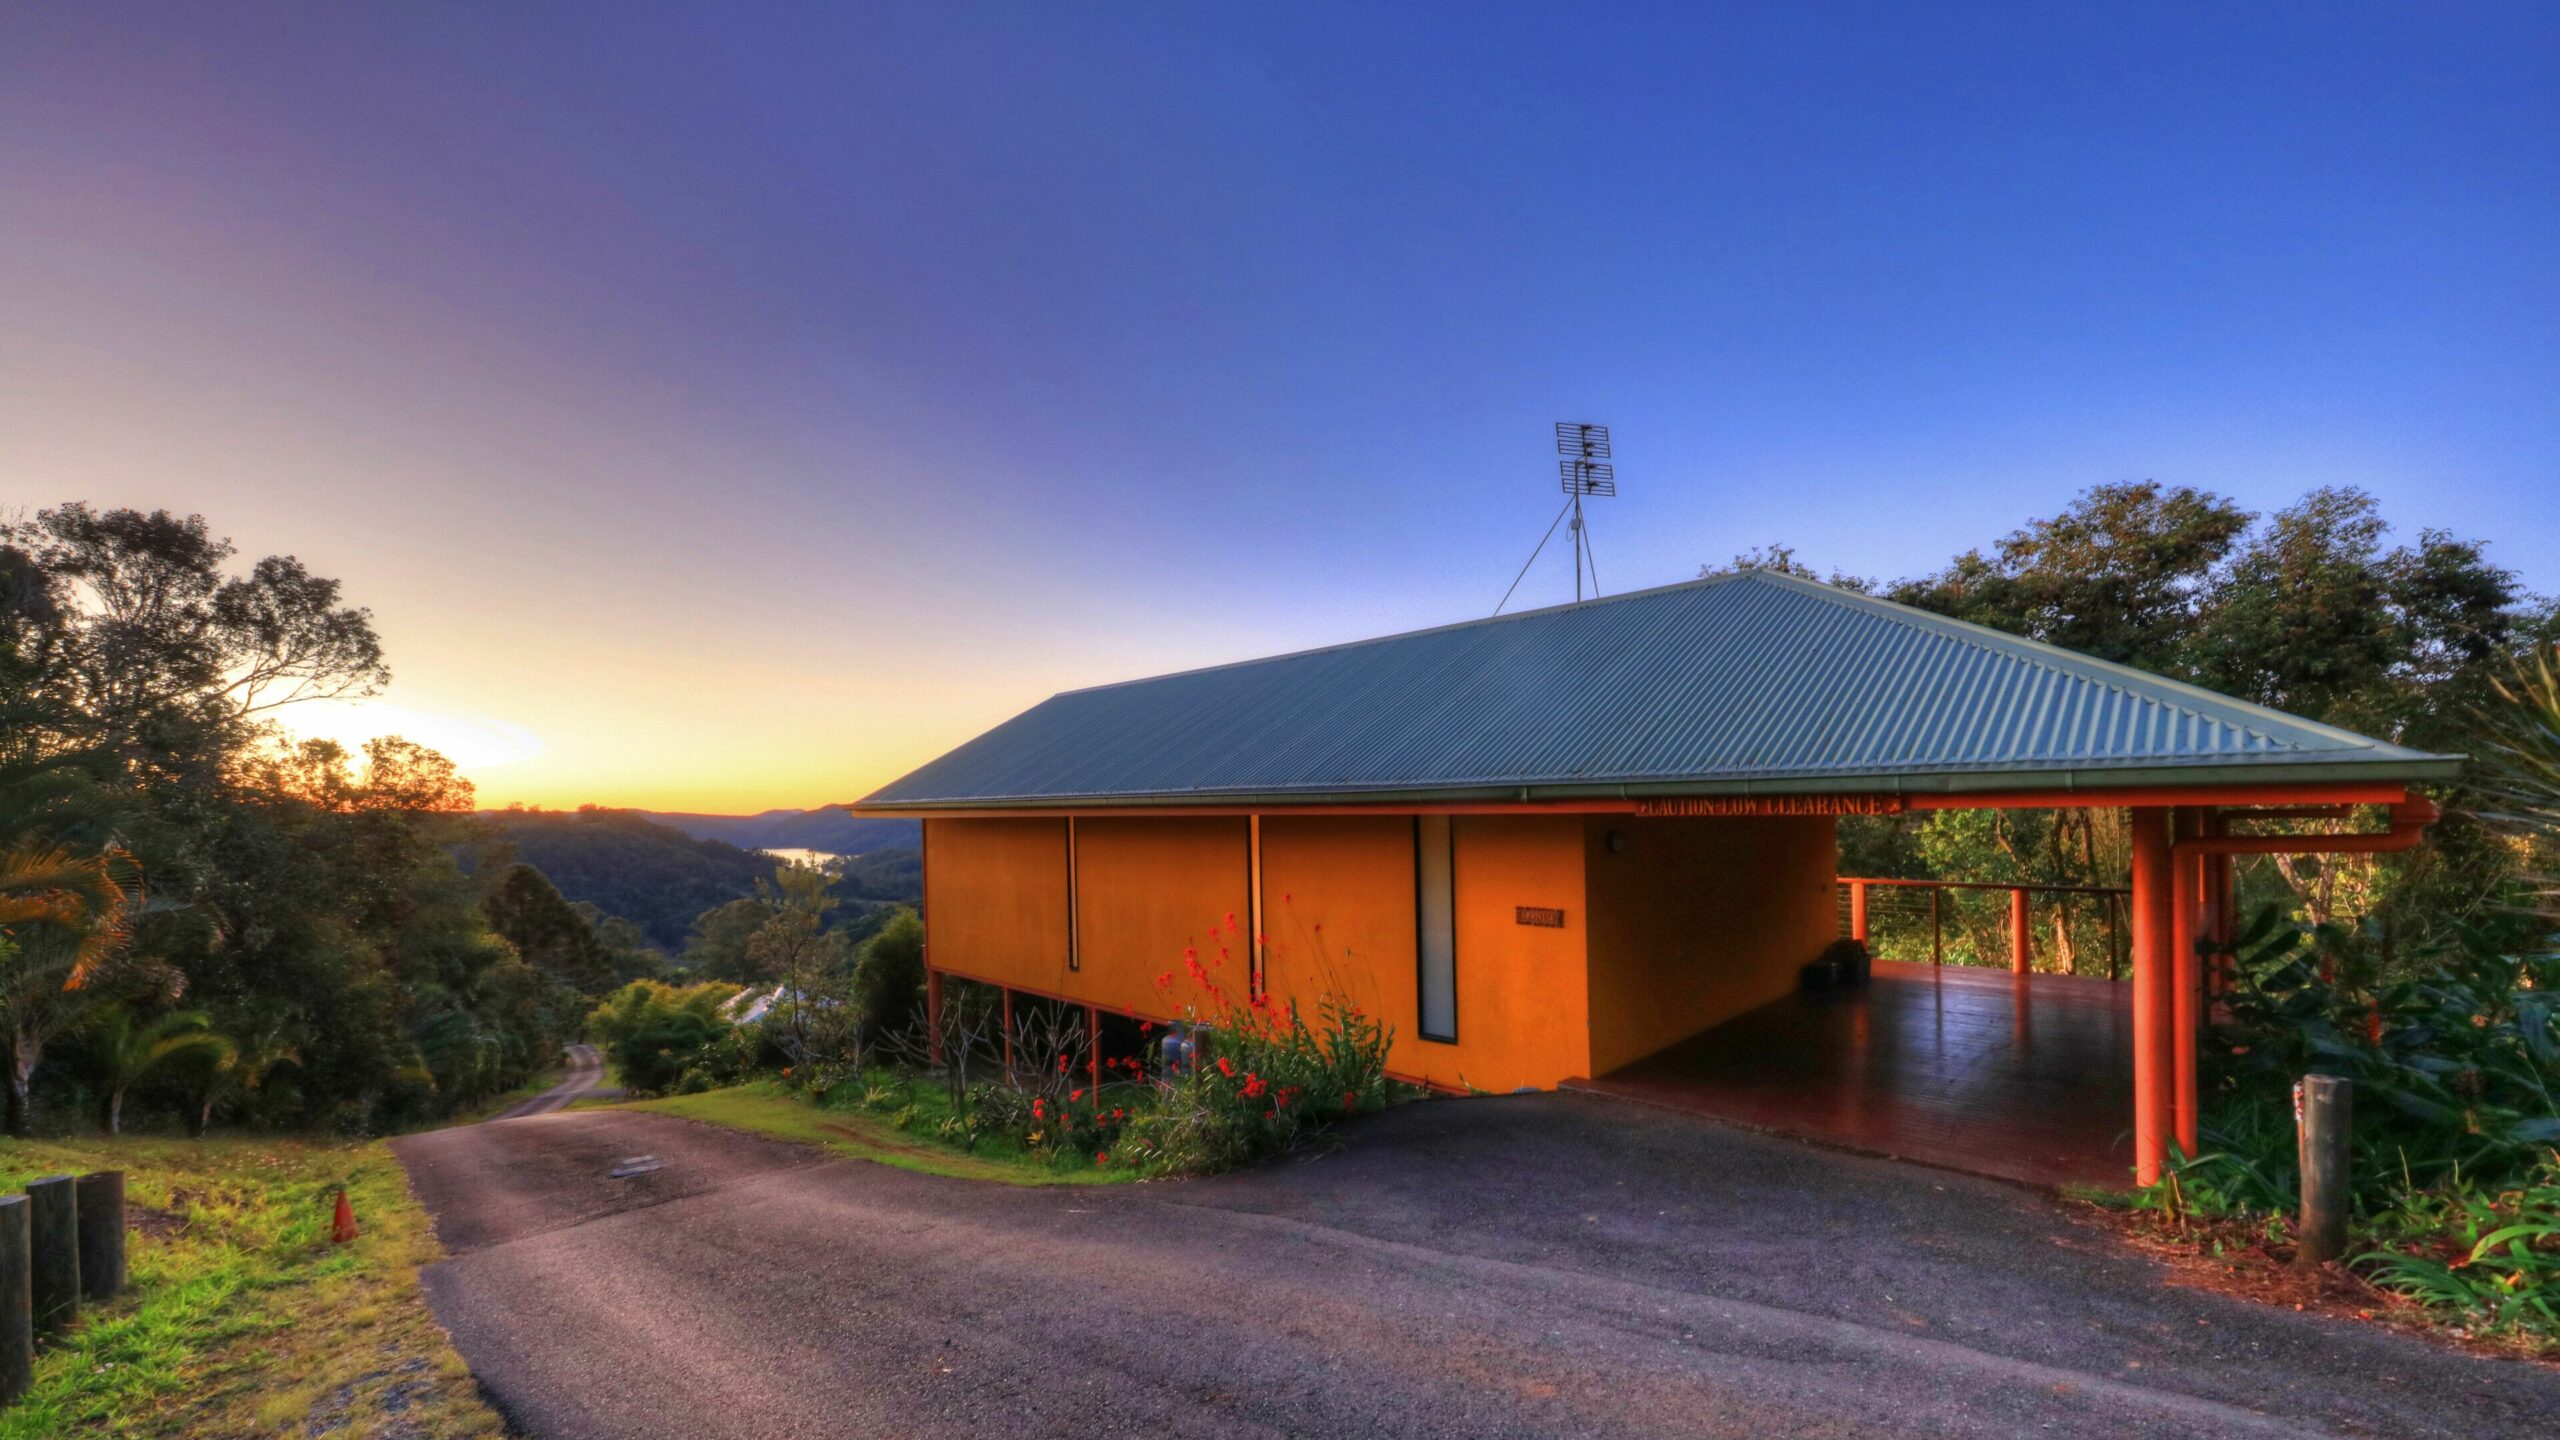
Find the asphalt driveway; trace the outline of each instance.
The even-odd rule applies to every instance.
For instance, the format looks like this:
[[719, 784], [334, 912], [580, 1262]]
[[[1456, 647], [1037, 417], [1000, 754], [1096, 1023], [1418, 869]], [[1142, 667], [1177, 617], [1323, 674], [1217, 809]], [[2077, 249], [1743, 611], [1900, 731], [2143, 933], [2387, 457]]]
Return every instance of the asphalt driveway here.
[[[2546, 1438], [2560, 1426], [2560, 1371], [2458, 1354], [2403, 1335], [2182, 1289], [2069, 1207], [2005, 1186], [1812, 1148], [1597, 1097], [1555, 1095], [1410, 1105], [1355, 1126], [1343, 1150], [1215, 1181], [1034, 1191], [908, 1174], [656, 1116], [574, 1111], [414, 1136], [397, 1145], [452, 1257], [425, 1272], [429, 1301], [503, 1411], [533, 1437], [1025, 1436], [2349, 1435]], [[662, 1167], [621, 1181], [607, 1172], [638, 1154]]]

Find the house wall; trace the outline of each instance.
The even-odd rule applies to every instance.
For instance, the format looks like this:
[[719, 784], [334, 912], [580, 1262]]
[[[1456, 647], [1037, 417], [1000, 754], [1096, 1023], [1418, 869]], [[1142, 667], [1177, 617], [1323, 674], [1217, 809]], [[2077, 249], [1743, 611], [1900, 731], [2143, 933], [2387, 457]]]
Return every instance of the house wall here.
[[[1790, 991], [1800, 969], [1837, 936], [1835, 824], [1830, 817], [1655, 819], [1593, 815], [1581, 824], [1592, 921], [1589, 967], [1590, 1074], [1605, 1074]], [[1612, 854], [1607, 840], [1612, 831], [1623, 837], [1624, 849]]]
[[1069, 908], [1065, 819], [928, 819], [924, 821], [924, 906], [928, 921], [929, 960], [936, 968], [1022, 988], [1058, 994], [1067, 976]]
[[[1327, 995], [1354, 1002], [1392, 1029], [1388, 1067], [1396, 1075], [1439, 1085], [1505, 1091], [1524, 1085], [1546, 1087], [1586, 1070], [1581, 829], [1570, 817], [1461, 817], [1452, 832], [1456, 914], [1457, 1039], [1451, 1043], [1422, 1038], [1418, 1010], [1414, 820], [1409, 816], [1317, 817], [1265, 816], [1261, 833], [1266, 985], [1275, 1000], [1295, 1004], [1312, 1022]], [[1563, 928], [1522, 927], [1515, 912], [1521, 904], [1564, 910]]]
[[1413, 817], [1399, 816], [1265, 817], [1262, 822], [1263, 928], [1270, 942], [1265, 961], [1266, 984], [1274, 1000], [1295, 1003], [1312, 1024], [1328, 995], [1356, 1005], [1394, 1029], [1389, 1069], [1419, 1077], [1423, 1064], [1417, 1057], [1417, 945]]
[[[1579, 816], [1464, 816], [1454, 823], [1458, 1043], [1451, 1047], [1419, 1042], [1430, 1063], [1420, 1074], [1426, 1079], [1497, 1092], [1528, 1086], [1548, 1089], [1564, 1079], [1590, 1075], [1590, 1017], [1586, 951], [1592, 914], [1585, 883], [1585, 842]], [[1553, 928], [1519, 923], [1520, 906], [1563, 911], [1563, 925]]]
[[[1075, 876], [1080, 966], [1059, 994], [1127, 1013], [1169, 1018], [1206, 999], [1186, 972], [1185, 951], [1195, 947], [1209, 975], [1238, 1004], [1250, 998], [1250, 881], [1247, 820], [1239, 818], [1080, 818], [1076, 822]], [[1173, 978], [1165, 987], [1155, 982], [1169, 972]]]
[[[1461, 817], [1453, 828], [1458, 1039], [1454, 1044], [1420, 1038], [1417, 1005], [1413, 819], [1409, 816], [1315, 817], [1265, 816], [1261, 823], [1262, 930], [1270, 939], [1265, 972], [1270, 994], [1312, 1015], [1328, 994], [1349, 999], [1393, 1029], [1389, 1070], [1426, 1083], [1500, 1091], [1589, 1073], [1583, 828], [1576, 817]], [[1078, 968], [1066, 966], [1067, 858], [1063, 820], [928, 820], [926, 888], [931, 962], [938, 969], [1152, 1018], [1174, 1018], [1203, 997], [1183, 966], [1183, 950], [1195, 946], [1211, 977], [1237, 1002], [1246, 998], [1251, 919], [1247, 821], [1229, 818], [1078, 818], [1074, 868]], [[1552, 928], [1518, 923], [1521, 905], [1563, 911], [1565, 924]]]

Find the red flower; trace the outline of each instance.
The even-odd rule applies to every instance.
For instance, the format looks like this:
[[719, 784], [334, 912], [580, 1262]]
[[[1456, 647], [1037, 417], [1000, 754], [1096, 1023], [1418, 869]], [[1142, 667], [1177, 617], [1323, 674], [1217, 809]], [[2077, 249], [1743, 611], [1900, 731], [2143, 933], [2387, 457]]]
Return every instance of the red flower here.
[[1141, 1022], [1141, 1031], [1142, 1035], [1151, 1033], [1154, 1027], [1153, 1022]]
[[1045, 1100], [1035, 1098], [1032, 1108], [1032, 1112], [1036, 1118], [1045, 1118]]
[[1085, 1092], [1081, 1086], [1072, 1090], [1069, 1097], [1070, 1102], [1080, 1102]]
[[1155, 979], [1155, 984], [1160, 988], [1169, 986], [1173, 979], [1173, 973], [1168, 970]]
[[1242, 1092], [1248, 1098], [1258, 1097], [1268, 1088], [1267, 1083], [1251, 1072], [1247, 1072]]
[[1224, 921], [1226, 928], [1232, 931], [1238, 928], [1235, 912], [1225, 912]]
[[1222, 1056], [1217, 1059], [1216, 1064], [1222, 1075], [1233, 1077], [1234, 1071], [1231, 1062], [1227, 1057]]
[[1070, 1060], [1068, 1056], [1062, 1054], [1058, 1060], [1057, 1071], [1062, 1075], [1068, 1072]]
[[1095, 1158], [1097, 1164], [1107, 1164], [1109, 1160], [1108, 1151], [1097, 1151]]

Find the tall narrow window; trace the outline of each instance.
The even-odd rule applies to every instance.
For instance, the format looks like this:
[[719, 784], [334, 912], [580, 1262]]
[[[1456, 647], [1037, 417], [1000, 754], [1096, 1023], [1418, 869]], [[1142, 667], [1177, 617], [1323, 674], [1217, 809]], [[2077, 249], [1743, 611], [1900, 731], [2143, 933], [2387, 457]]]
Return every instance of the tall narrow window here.
[[1448, 815], [1422, 815], [1415, 821], [1419, 1031], [1423, 1039], [1454, 1043], [1457, 1038], [1456, 952], [1452, 820]]
[[1064, 847], [1066, 867], [1066, 908], [1067, 968], [1071, 971], [1080, 971], [1080, 948], [1078, 902], [1077, 841], [1075, 816], [1067, 816], [1064, 821]]

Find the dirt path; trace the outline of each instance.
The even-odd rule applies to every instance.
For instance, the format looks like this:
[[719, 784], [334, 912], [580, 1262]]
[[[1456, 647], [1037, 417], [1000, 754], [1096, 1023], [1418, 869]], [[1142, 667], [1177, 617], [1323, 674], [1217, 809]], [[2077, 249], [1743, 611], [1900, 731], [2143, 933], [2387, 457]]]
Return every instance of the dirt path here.
[[601, 1055], [594, 1045], [572, 1044], [565, 1048], [571, 1068], [562, 1082], [551, 1089], [492, 1118], [499, 1120], [509, 1120], [544, 1114], [563, 1109], [601, 1084], [605, 1072]]

